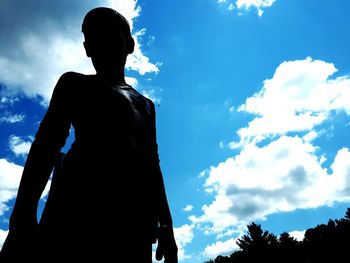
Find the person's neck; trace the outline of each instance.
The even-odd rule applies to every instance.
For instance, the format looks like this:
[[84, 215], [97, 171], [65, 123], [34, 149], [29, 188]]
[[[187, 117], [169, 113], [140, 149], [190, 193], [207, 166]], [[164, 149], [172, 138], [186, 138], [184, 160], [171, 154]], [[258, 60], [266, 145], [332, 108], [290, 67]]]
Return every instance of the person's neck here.
[[126, 84], [125, 77], [124, 73], [118, 73], [120, 74], [113, 72], [114, 73], [98, 72], [96, 74], [98, 78], [102, 80], [104, 82], [111, 84]]

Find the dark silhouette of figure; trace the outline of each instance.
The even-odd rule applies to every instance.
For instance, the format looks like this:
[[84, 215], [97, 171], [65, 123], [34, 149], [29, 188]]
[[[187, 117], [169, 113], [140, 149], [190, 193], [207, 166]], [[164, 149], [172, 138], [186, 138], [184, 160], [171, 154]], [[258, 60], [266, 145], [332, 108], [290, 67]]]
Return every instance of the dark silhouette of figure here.
[[[126, 57], [134, 51], [134, 43], [127, 20], [114, 9], [99, 7], [88, 12], [83, 20], [82, 31], [85, 38], [84, 47], [96, 70], [96, 75], [85, 75], [73, 72], [68, 72], [62, 75], [56, 85], [47, 111], [36, 134], [26, 161], [15, 204], [9, 221], [9, 234], [1, 251], [0, 262], [91, 262], [152, 262], [152, 243], [158, 242], [156, 254], [157, 261], [164, 257], [166, 263], [177, 263], [177, 247], [173, 232], [172, 220], [160, 167], [156, 140], [155, 105], [125, 82], [124, 74]], [[50, 191], [39, 223], [37, 219], [37, 208], [40, 197], [54, 167], [54, 171]], [[74, 128], [75, 140], [65, 156], [60, 153], [65, 144], [71, 124]]]

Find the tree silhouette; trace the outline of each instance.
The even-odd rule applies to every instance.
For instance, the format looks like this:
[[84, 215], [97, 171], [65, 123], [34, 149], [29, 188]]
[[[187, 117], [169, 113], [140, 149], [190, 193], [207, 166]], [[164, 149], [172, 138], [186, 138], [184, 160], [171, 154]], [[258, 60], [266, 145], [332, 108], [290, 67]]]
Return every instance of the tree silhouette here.
[[345, 214], [345, 219], [350, 220], [350, 208], [347, 208], [346, 215]]
[[349, 217], [350, 213], [350, 209], [348, 208], [344, 219], [336, 220], [329, 220], [327, 224], [322, 224], [315, 227], [307, 230], [304, 237], [303, 244], [306, 252], [307, 259], [311, 262], [348, 262], [343, 260], [350, 257], [346, 253], [350, 246], [350, 222]]
[[246, 260], [253, 262], [264, 259], [264, 262], [274, 262], [274, 252], [277, 246], [278, 242], [276, 236], [272, 234], [267, 231], [263, 231], [260, 225], [253, 222], [247, 226], [248, 229], [247, 234], [238, 239], [237, 244], [241, 249]]
[[266, 262], [273, 263], [277, 262], [290, 263], [294, 262], [303, 263], [327, 263], [350, 262], [350, 258], [347, 252], [350, 247], [350, 208], [347, 208], [344, 218], [333, 220], [330, 219], [327, 224], [321, 224], [306, 230], [303, 241], [299, 241], [286, 232], [281, 233], [278, 238], [274, 235], [262, 229], [261, 226], [253, 222], [247, 225], [248, 230], [246, 235], [244, 235], [237, 240], [237, 244], [240, 249], [234, 252], [229, 256], [217, 256], [215, 260], [206, 261], [205, 263], [245, 263]]
[[280, 262], [290, 263], [295, 262], [301, 262], [302, 256], [302, 249], [301, 242], [298, 241], [288, 233], [287, 232], [283, 232], [279, 237], [276, 252], [276, 259], [277, 257]]

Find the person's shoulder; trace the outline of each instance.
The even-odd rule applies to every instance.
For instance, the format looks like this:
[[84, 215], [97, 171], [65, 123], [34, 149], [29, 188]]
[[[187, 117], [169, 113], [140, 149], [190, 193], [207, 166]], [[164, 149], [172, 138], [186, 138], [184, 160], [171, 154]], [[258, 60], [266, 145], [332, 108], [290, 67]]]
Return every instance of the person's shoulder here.
[[74, 94], [79, 94], [81, 89], [81, 87], [86, 87], [89, 82], [91, 82], [90, 79], [91, 79], [91, 75], [86, 75], [79, 73], [71, 71], [64, 73], [60, 76], [56, 85], [54, 89], [54, 93], [58, 95], [55, 96], [73, 96], [74, 98]]
[[72, 71], [70, 71], [63, 73], [60, 77], [60, 81], [69, 82], [74, 81], [81, 81], [88, 80], [90, 77], [90, 75], [87, 75], [80, 73]]
[[128, 85], [129, 87], [136, 96], [140, 102], [141, 100], [145, 105], [147, 110], [152, 111], [153, 111], [154, 107], [154, 102], [149, 98], [134, 88], [132, 86]]

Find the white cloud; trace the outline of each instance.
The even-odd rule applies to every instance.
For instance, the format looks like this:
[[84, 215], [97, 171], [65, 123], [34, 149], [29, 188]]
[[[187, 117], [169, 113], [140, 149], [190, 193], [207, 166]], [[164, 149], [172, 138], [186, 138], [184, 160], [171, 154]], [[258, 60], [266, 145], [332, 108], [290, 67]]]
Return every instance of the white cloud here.
[[310, 142], [317, 138], [319, 134], [314, 130], [311, 131], [305, 135], [303, 136], [303, 140], [306, 142]]
[[277, 0], [237, 0], [236, 3], [237, 8], [242, 9], [244, 9], [243, 8], [247, 10], [251, 8], [251, 7], [255, 7], [258, 11], [258, 15], [261, 16], [262, 16], [263, 12], [263, 9], [266, 8], [273, 6], [271, 5]]
[[157, 93], [159, 93], [154, 89], [150, 89], [148, 90], [142, 90], [141, 92], [144, 96], [153, 101], [154, 104], [159, 106], [161, 101], [161, 97], [159, 97]]
[[252, 8], [256, 8], [259, 16], [262, 16], [265, 9], [272, 6], [272, 4], [277, 1], [275, 0], [234, 0], [236, 1], [230, 0], [232, 1], [224, 0], [218, 0], [216, 1], [220, 4], [226, 5], [228, 6], [228, 10], [231, 11], [237, 8], [239, 10], [246, 10], [246, 11]]
[[16, 156], [21, 156], [25, 157], [28, 153], [30, 149], [32, 143], [32, 139], [28, 140], [30, 141], [25, 141], [21, 138], [17, 136], [13, 135], [11, 137], [10, 135], [9, 144], [10, 148]]
[[207, 175], [208, 175], [209, 171], [210, 170], [206, 169], [204, 170], [203, 170], [199, 173], [198, 178], [201, 178]]
[[12, 199], [16, 196], [21, 176], [23, 168], [23, 167], [8, 161], [5, 159], [0, 159], [0, 212], [0, 216], [7, 210], [8, 210], [7, 202]]
[[142, 76], [143, 75], [150, 72], [158, 73], [160, 64], [154, 64], [150, 63], [149, 58], [142, 53], [140, 40], [145, 33], [146, 33], [146, 28], [145, 30], [144, 28], [137, 32], [133, 35], [135, 40], [136, 40], [135, 45], [135, 50], [128, 58], [126, 66], [129, 69], [135, 70], [139, 72]]
[[7, 111], [6, 111], [2, 114], [0, 114], [0, 123], [7, 123], [11, 124], [21, 122], [24, 120], [25, 116], [24, 114], [14, 114]]
[[209, 175], [205, 183], [205, 187], [216, 196], [211, 204], [203, 206], [203, 216], [189, 218], [195, 223], [202, 223], [210, 225], [208, 233], [221, 234], [233, 227], [237, 227], [258, 219], [263, 219], [272, 213], [291, 211], [304, 208], [313, 208], [325, 205], [331, 205], [335, 202], [343, 202], [350, 201], [350, 151], [346, 148], [339, 150], [331, 167], [332, 172], [322, 167], [324, 159], [316, 155], [317, 147], [303, 140], [297, 136], [293, 137], [283, 136], [261, 148], [254, 145], [246, 146], [237, 156], [228, 159], [215, 167], [211, 167]]
[[289, 235], [295, 238], [296, 240], [301, 241], [305, 238], [304, 237], [306, 231], [305, 230], [303, 231], [293, 231], [289, 232]]
[[245, 127], [239, 129], [237, 133], [240, 138], [240, 142], [231, 142], [230, 145], [234, 149], [248, 143], [256, 143], [265, 139], [278, 135], [282, 135], [292, 131], [310, 131], [318, 125], [322, 124], [330, 115], [332, 111], [343, 111], [350, 116], [350, 79], [347, 75], [331, 79], [331, 77], [337, 70], [333, 64], [318, 60], [313, 60], [309, 57], [304, 60], [299, 60], [283, 62], [276, 70], [272, 79], [265, 80], [262, 89], [247, 99], [245, 103], [238, 108], [238, 111], [244, 111], [253, 114], [257, 116]]
[[240, 249], [236, 243], [237, 239], [232, 238], [222, 242], [224, 241], [219, 241], [211, 245], [209, 245], [205, 248], [204, 253], [205, 257], [210, 259], [214, 258], [219, 255], [225, 256], [228, 255], [232, 254], [235, 251]]
[[138, 82], [136, 78], [130, 77], [126, 77], [125, 80], [126, 78], [126, 83], [127, 83], [132, 86], [136, 88], [138, 84]]
[[5, 231], [5, 230], [0, 229], [0, 251], [6, 238], [8, 234], [8, 230]]
[[[5, 212], [9, 210], [10, 208], [7, 203], [11, 200], [16, 198], [21, 177], [23, 171], [23, 167], [7, 160], [2, 158], [0, 161], [0, 216], [2, 216]], [[51, 180], [49, 180], [40, 198], [45, 198], [47, 195], [51, 184]], [[0, 233], [0, 246], [1, 244], [1, 237], [4, 233]], [[1, 228], [0, 231], [1, 232]]]
[[[103, 1], [99, 0], [86, 2], [81, 0], [72, 2], [68, 1], [31, 3], [24, 1], [13, 2], [8, 0], [4, 0], [0, 8], [0, 29], [2, 33], [0, 37], [0, 81], [13, 91], [22, 91], [27, 96], [32, 97], [38, 95], [42, 96], [47, 103], [50, 97], [54, 86], [61, 74], [67, 71], [77, 71], [85, 73], [93, 73], [94, 71], [88, 58], [86, 58], [82, 43], [83, 39], [81, 32], [81, 22], [86, 12], [96, 6], [110, 6], [121, 12], [133, 27], [133, 20], [140, 15], [140, 8], [135, 0], [122, 1], [118, 0]], [[150, 62], [149, 58], [143, 54], [139, 40], [140, 36], [139, 32], [134, 33], [136, 44], [135, 53], [128, 58], [127, 67], [142, 74], [159, 71], [157, 65]]]
[[181, 210], [188, 212], [193, 210], [193, 206], [191, 205], [186, 205], [186, 207]]
[[[0, 92], [0, 109], [6, 108], [12, 105], [20, 100], [20, 98], [14, 94], [9, 90], [1, 89]], [[6, 112], [2, 115], [5, 116], [6, 116], [7, 113]]]
[[194, 226], [192, 225], [185, 224], [178, 228], [174, 228], [174, 233], [178, 248], [178, 257], [180, 262], [186, 259], [190, 258], [190, 256], [185, 253], [185, 246], [191, 242], [194, 236], [193, 232]]
[[141, 7], [137, 5], [138, 0], [129, 0], [125, 1], [117, 0], [107, 0], [107, 6], [108, 6], [116, 10], [125, 16], [125, 18], [129, 21], [131, 29], [133, 29], [133, 19], [139, 16], [141, 12]]

